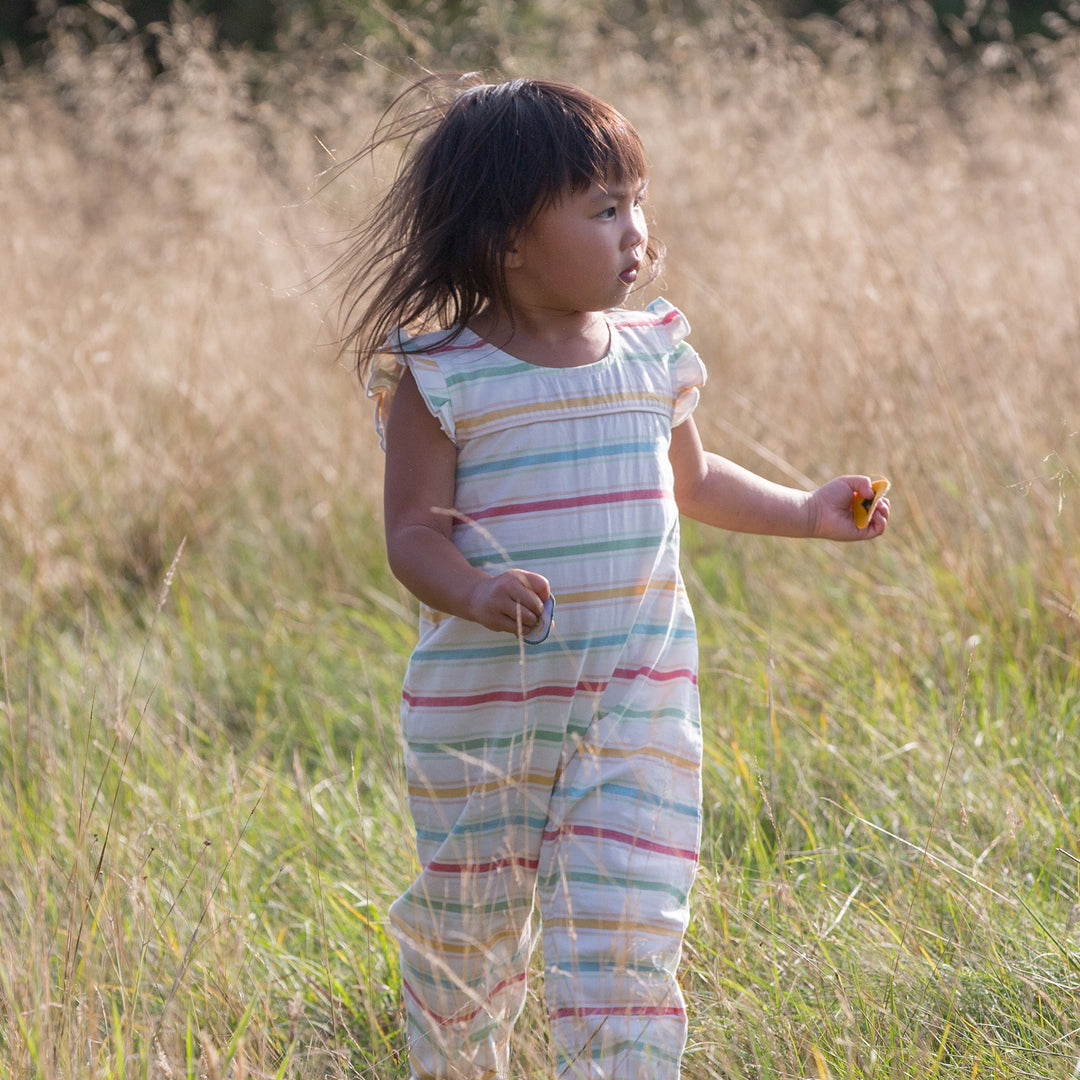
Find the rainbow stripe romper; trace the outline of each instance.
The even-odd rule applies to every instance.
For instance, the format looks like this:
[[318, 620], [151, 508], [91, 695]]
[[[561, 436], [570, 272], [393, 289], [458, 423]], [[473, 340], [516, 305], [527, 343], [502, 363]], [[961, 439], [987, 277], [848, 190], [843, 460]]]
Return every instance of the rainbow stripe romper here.
[[407, 669], [401, 705], [405, 760], [421, 872], [390, 910], [400, 948], [414, 1078], [507, 1077], [510, 1033], [524, 1002], [527, 967], [539, 925], [556, 1076], [614, 1079], [676, 1078], [686, 1036], [685, 1004], [675, 978], [700, 840], [700, 729], [695, 626], [679, 569], [679, 522], [668, 455], [671, 430], [694, 410], [706, 371], [685, 338], [690, 328], [679, 310], [659, 299], [644, 312], [612, 311], [610, 352], [597, 363], [565, 370], [521, 362], [467, 331], [446, 346], [438, 333], [404, 342], [403, 351], [383, 355], [367, 387], [383, 418], [404, 363], [408, 365], [428, 407], [457, 448], [454, 542], [472, 564], [496, 574], [515, 566], [546, 575], [557, 599], [554, 630], [535, 646], [422, 606], [420, 637]]

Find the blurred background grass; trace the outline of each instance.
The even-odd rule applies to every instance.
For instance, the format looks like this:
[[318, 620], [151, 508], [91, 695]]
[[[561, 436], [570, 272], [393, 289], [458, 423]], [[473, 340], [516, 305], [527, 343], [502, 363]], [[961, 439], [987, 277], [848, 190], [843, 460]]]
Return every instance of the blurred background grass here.
[[[615, 103], [642, 131], [651, 159], [650, 210], [671, 254], [659, 291], [685, 309], [711, 373], [699, 418], [711, 446], [772, 477], [802, 485], [851, 468], [889, 474], [895, 485], [889, 536], [862, 549], [686, 531], [684, 563], [700, 621], [707, 754], [705, 851], [683, 979], [693, 1012], [688, 1077], [1073, 1076], [1080, 1058], [1077, 931], [1080, 546], [1078, 542], [1080, 67], [1068, 29], [1032, 40], [988, 20], [1001, 6], [978, 4], [945, 31], [928, 4], [857, 3], [828, 18], [752, 5], [463, 4], [457, 24], [434, 5], [371, 7], [349, 24], [300, 19], [276, 29], [271, 51], [229, 45], [215, 21], [189, 11], [141, 30], [122, 7], [62, 8], [21, 56], [8, 49], [0, 73], [0, 694], [0, 1074], [14, 1076], [403, 1076], [396, 962], [383, 917], [414, 868], [397, 749], [397, 692], [414, 633], [413, 604], [386, 571], [378, 516], [381, 463], [367, 404], [334, 350], [333, 289], [319, 279], [343, 233], [386, 176], [360, 169], [324, 188], [321, 174], [358, 147], [416, 62], [573, 79]], [[517, 1074], [546, 1075], [539, 985], [523, 1024]]]

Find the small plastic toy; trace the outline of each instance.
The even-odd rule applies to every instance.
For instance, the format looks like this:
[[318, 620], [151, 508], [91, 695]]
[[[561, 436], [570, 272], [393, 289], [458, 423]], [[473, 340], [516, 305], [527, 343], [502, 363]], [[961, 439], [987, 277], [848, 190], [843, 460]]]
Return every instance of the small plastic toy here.
[[547, 638], [554, 623], [554, 616], [555, 600], [552, 594], [544, 603], [543, 609], [539, 621], [528, 633], [523, 635], [523, 641], [528, 644], [539, 644]]
[[889, 491], [890, 483], [887, 478], [879, 476], [872, 478], [873, 497], [869, 498], [862, 498], [857, 493], [853, 494], [852, 505], [853, 518], [857, 528], [862, 529], [867, 527], [881, 498]]

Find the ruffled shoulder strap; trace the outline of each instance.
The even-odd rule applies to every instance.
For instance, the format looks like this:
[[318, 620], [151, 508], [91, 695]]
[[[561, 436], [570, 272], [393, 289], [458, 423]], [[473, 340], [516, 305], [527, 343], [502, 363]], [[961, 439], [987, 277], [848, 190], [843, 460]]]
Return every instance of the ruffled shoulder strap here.
[[669, 352], [686, 337], [690, 329], [689, 322], [681, 311], [664, 298], [657, 298], [650, 303], [645, 310], [614, 309], [607, 313], [609, 323], [621, 332], [638, 338], [654, 352]]
[[690, 325], [684, 314], [664, 298], [657, 298], [643, 311], [617, 310], [608, 313], [609, 321], [615, 331], [634, 342], [636, 352], [666, 362], [669, 373], [674, 404], [672, 426], [680, 424], [692, 413], [700, 398], [700, 389], [707, 381], [707, 373], [703, 363], [694, 348], [685, 340], [690, 332]]
[[455, 428], [450, 396], [445, 376], [438, 359], [447, 334], [439, 332], [408, 338], [397, 330], [387, 340], [383, 347], [374, 357], [365, 388], [367, 396], [375, 401], [375, 425], [381, 445], [385, 451], [385, 429], [391, 403], [405, 368], [410, 370], [427, 408], [439, 422], [442, 431], [455, 442]]

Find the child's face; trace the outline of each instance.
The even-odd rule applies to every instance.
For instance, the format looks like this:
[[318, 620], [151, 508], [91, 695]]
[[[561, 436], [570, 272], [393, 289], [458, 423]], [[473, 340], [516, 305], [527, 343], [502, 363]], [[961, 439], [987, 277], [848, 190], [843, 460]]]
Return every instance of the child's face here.
[[516, 237], [507, 260], [507, 282], [513, 304], [556, 313], [605, 310], [624, 304], [640, 270], [649, 237], [641, 201], [648, 181], [642, 180], [627, 184], [594, 184], [584, 190], [569, 192], [540, 212], [531, 225]]

